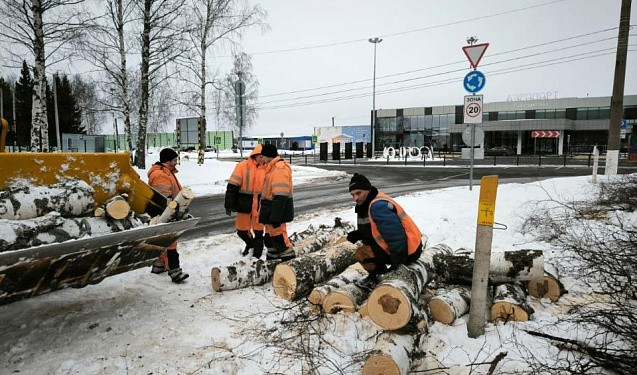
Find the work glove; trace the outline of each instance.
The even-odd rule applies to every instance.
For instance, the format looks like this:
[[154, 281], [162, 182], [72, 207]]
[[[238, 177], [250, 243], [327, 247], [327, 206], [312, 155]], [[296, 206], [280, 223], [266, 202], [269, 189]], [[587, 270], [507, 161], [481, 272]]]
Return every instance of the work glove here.
[[232, 210], [230, 208], [226, 207], [225, 210], [227, 215], [230, 216], [232, 214]]
[[347, 235], [347, 239], [350, 243], [354, 244], [358, 241], [361, 240], [360, 232], [357, 230], [356, 230], [349, 232]]
[[375, 256], [371, 247], [367, 245], [364, 245], [357, 248], [354, 254], [355, 259], [361, 264], [363, 268], [369, 272], [373, 272], [377, 270], [376, 269]]

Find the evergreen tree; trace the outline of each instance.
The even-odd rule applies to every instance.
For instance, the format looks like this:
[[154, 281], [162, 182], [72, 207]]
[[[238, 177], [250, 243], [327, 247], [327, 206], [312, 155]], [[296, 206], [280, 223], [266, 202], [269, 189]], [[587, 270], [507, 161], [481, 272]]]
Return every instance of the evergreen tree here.
[[[60, 138], [64, 133], [71, 134], [86, 134], [86, 131], [82, 125], [82, 113], [73, 94], [70, 82], [66, 75], [60, 77], [56, 75], [54, 79], [57, 91], [57, 102]], [[49, 143], [53, 148], [58, 144], [56, 140], [57, 132], [55, 118], [55, 109], [54, 96], [52, 90], [47, 80], [47, 100], [49, 131]]]
[[21, 71], [21, 75], [16, 84], [15, 90], [16, 108], [16, 145], [22, 148], [30, 149], [30, 135], [32, 119], [32, 99], [34, 83], [29, 67], [24, 60]]

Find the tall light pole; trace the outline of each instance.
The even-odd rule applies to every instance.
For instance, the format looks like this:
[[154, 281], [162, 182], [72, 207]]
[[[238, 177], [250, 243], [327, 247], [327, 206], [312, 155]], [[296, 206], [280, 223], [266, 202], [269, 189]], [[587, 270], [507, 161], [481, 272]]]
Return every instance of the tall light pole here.
[[375, 121], [376, 117], [375, 108], [375, 91], [376, 69], [376, 51], [378, 43], [382, 42], [382, 38], [375, 37], [369, 39], [369, 43], [370, 42], [374, 44], [374, 53], [373, 76], [373, 100], [372, 123], [371, 132], [372, 154], [372, 158], [376, 157], [375, 156]]

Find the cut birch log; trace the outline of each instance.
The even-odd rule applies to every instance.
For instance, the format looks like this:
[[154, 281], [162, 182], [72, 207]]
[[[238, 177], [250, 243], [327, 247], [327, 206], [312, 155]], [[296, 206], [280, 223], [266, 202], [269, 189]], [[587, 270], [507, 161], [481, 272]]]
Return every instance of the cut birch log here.
[[12, 220], [0, 219], [0, 252], [24, 248], [29, 247], [31, 239], [39, 233], [48, 231], [60, 225], [64, 222], [64, 218], [57, 212], [51, 212], [42, 216], [26, 220]]
[[175, 199], [168, 201], [167, 206], [164, 210], [161, 215], [152, 218], [150, 224], [153, 225], [170, 222], [170, 221], [182, 219], [187, 212], [187, 209], [194, 198], [194, 194], [190, 188], [184, 187], [180, 191]]
[[430, 299], [428, 304], [432, 320], [446, 324], [452, 324], [455, 320], [469, 311], [471, 293], [469, 288], [459, 286], [449, 290], [442, 290], [437, 293], [437, 295]]
[[433, 261], [436, 255], [449, 253], [450, 249], [447, 245], [439, 244], [426, 249], [418, 260], [406, 266], [402, 265], [395, 270], [385, 274], [377, 286], [369, 296], [367, 304], [370, 318], [380, 327], [387, 330], [396, 330], [409, 325], [413, 326], [422, 321], [421, 310], [419, 306], [419, 297], [432, 276], [428, 271], [434, 268]]
[[553, 264], [549, 262], [545, 262], [544, 267], [544, 276], [530, 280], [527, 286], [528, 294], [537, 298], [548, 298], [555, 303], [565, 292], [565, 287], [560, 281], [558, 268]]
[[333, 314], [342, 311], [348, 313], [356, 312], [359, 306], [367, 299], [369, 292], [359, 287], [352, 283], [353, 284], [347, 284], [330, 292], [325, 298], [322, 305], [324, 311], [329, 314]]
[[161, 215], [152, 218], [150, 224], [155, 225], [169, 222], [175, 218], [177, 214], [178, 206], [177, 202], [173, 200], [168, 202], [166, 207]]
[[66, 241], [83, 237], [87, 234], [82, 224], [82, 220], [78, 218], [65, 218], [62, 224], [47, 231], [39, 233], [30, 240], [28, 246], [36, 246], [55, 243], [60, 243]]
[[252, 258], [253, 259], [241, 260], [229, 266], [223, 268], [217, 267], [212, 267], [211, 274], [212, 286], [213, 290], [218, 292], [243, 288], [247, 286], [253, 286], [262, 285], [271, 280], [275, 267], [281, 261], [268, 261]]
[[87, 217], [81, 219], [81, 226], [87, 234], [94, 237], [101, 236], [112, 233], [120, 232], [126, 230], [140, 227], [146, 224], [136, 215], [132, 212], [129, 216], [121, 220], [115, 220], [104, 217]]
[[362, 318], [369, 317], [368, 302], [368, 300], [365, 300], [360, 306], [358, 310], [358, 312], [361, 317]]
[[[518, 281], [528, 281], [540, 277], [544, 274], [544, 263], [543, 252], [538, 250], [517, 250], [515, 251], [496, 252], [491, 254], [489, 274], [489, 281], [494, 284], [503, 283], [508, 283]], [[449, 255], [445, 254], [439, 254], [434, 257], [434, 265], [439, 277], [439, 281], [447, 283], [470, 284], [473, 276], [473, 268], [474, 260], [471, 254], [462, 253]]]
[[393, 332], [382, 332], [379, 336], [375, 346], [371, 353], [366, 360], [362, 370], [361, 374], [366, 375], [406, 375], [410, 373], [411, 361], [412, 354], [418, 335], [404, 334]]
[[501, 284], [496, 287], [494, 293], [493, 304], [491, 308], [491, 321], [495, 323], [499, 322], [518, 321], [528, 321], [531, 315], [534, 311], [532, 307], [526, 302], [526, 296], [523, 290], [519, 285], [513, 284]]
[[94, 189], [82, 180], [70, 180], [59, 184], [40, 186], [16, 185], [0, 191], [0, 219], [17, 220], [26, 220], [43, 216], [51, 212], [57, 212], [64, 217], [72, 217], [88, 215], [94, 210]]
[[[225, 291], [254, 286], [262, 285], [272, 280], [272, 276], [275, 268], [279, 261], [264, 261], [264, 264], [245, 260], [241, 260], [230, 265], [213, 267], [211, 271], [212, 288], [216, 291]], [[347, 233], [351, 226], [347, 227], [340, 224], [340, 219], [338, 219], [334, 227], [321, 226], [316, 230], [310, 225], [302, 237], [296, 236], [295, 238], [302, 238], [302, 242], [293, 244], [297, 256], [301, 256], [315, 251], [325, 246], [329, 246], [338, 242], [341, 236]], [[315, 231], [313, 236], [309, 234], [309, 230]]]
[[119, 195], [117, 195], [108, 199], [103, 205], [106, 216], [116, 220], [120, 220], [126, 218], [129, 214], [131, 210], [130, 204], [128, 202], [125, 198]]
[[329, 293], [355, 281], [363, 278], [367, 276], [368, 272], [364, 270], [360, 263], [355, 263], [347, 268], [347, 269], [338, 275], [332, 278], [325, 283], [314, 288], [308, 296], [308, 301], [313, 308], [315, 312], [319, 311], [323, 306], [324, 299]]
[[106, 213], [103, 207], [97, 207], [94, 211], [94, 217], [105, 217]]
[[178, 205], [177, 218], [181, 220], [187, 212], [189, 206], [195, 197], [194, 193], [192, 191], [189, 187], [183, 187], [177, 196], [174, 200]]
[[322, 282], [345, 270], [348, 267], [356, 262], [354, 255], [356, 246], [348, 242], [330, 246], [317, 252], [298, 257], [287, 262], [277, 265], [274, 272], [273, 279], [273, 286], [275, 293], [280, 297], [290, 301], [305, 297], [310, 293], [315, 284]]

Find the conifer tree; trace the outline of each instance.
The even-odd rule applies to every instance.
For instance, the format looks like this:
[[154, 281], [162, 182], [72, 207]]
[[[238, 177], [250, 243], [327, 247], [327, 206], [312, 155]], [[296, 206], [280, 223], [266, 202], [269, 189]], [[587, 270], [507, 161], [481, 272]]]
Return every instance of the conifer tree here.
[[26, 61], [23, 61], [20, 78], [18, 80], [15, 86], [16, 114], [16, 145], [21, 148], [30, 149], [30, 136], [32, 116], [32, 99], [34, 83], [29, 67]]

